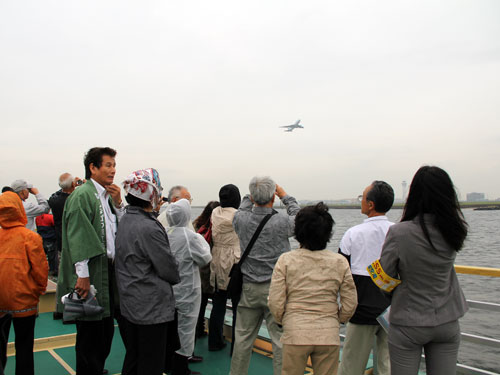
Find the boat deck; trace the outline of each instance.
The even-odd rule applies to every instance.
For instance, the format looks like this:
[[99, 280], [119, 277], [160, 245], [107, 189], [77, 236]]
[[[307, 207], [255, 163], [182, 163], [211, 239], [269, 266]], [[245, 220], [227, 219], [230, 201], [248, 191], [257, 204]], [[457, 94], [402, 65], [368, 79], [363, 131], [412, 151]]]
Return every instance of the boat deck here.
[[[34, 357], [36, 373], [40, 375], [62, 375], [75, 374], [75, 352], [74, 347], [76, 332], [76, 325], [63, 325], [61, 320], [54, 320], [51, 312], [40, 314], [35, 327], [35, 350]], [[204, 357], [204, 362], [189, 365], [192, 370], [211, 375], [228, 374], [230, 367], [229, 344], [223, 351], [213, 352], [208, 352], [208, 340], [206, 336], [196, 341], [195, 354]], [[111, 352], [105, 364], [110, 374], [120, 374], [125, 351], [117, 325], [116, 327]], [[263, 350], [255, 348], [251, 360], [249, 374], [256, 374], [263, 375], [272, 373], [272, 355]], [[5, 375], [15, 375], [14, 340], [13, 326], [11, 328], [9, 339], [8, 358]], [[308, 371], [304, 374], [313, 374]]]

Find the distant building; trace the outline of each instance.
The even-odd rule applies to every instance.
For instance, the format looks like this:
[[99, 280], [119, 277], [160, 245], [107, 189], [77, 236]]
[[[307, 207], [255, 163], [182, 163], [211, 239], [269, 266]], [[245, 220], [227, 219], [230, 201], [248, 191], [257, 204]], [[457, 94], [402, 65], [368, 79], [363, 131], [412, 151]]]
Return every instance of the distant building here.
[[485, 195], [486, 194], [482, 193], [473, 192], [471, 193], [467, 193], [466, 198], [467, 196], [467, 202], [473, 202], [484, 201], [486, 200]]
[[402, 181], [402, 202], [405, 202], [407, 193], [407, 183], [406, 181]]

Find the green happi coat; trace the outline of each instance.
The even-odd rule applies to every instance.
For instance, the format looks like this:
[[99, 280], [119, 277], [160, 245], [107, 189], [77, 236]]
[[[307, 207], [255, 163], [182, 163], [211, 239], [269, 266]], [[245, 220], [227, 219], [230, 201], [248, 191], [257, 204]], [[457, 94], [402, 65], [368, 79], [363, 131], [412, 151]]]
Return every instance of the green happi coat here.
[[[100, 306], [104, 307], [104, 313], [88, 318], [84, 318], [80, 320], [100, 320], [111, 315], [110, 308], [108, 262], [106, 250], [106, 241], [105, 216], [98, 194], [93, 182], [89, 179], [85, 184], [75, 190], [68, 198], [64, 206], [62, 229], [62, 249], [58, 280], [57, 297], [57, 312], [63, 312], [61, 297], [73, 289], [77, 280], [74, 264], [89, 258], [88, 266], [89, 270], [90, 284], [95, 286], [97, 293], [96, 297]], [[113, 293], [117, 304], [117, 293]], [[110, 199], [110, 204], [114, 213], [113, 206]]]

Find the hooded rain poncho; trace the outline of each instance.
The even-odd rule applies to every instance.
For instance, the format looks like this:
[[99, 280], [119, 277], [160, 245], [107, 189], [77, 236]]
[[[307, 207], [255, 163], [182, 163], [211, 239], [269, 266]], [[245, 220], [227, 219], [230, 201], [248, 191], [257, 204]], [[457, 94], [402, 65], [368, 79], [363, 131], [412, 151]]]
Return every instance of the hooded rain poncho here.
[[37, 307], [40, 295], [45, 293], [48, 274], [48, 266], [40, 235], [26, 228], [27, 218], [22, 202], [18, 195], [12, 192], [5, 192], [0, 197], [0, 315], [7, 312], [12, 313], [14, 317], [24, 317], [37, 314]]
[[203, 237], [187, 228], [191, 218], [191, 208], [189, 203], [186, 199], [182, 199], [168, 206], [166, 213], [169, 228], [167, 232], [171, 250], [179, 265], [180, 283], [173, 287], [176, 303], [176, 308], [178, 312], [178, 330], [181, 346], [177, 353], [187, 357], [192, 355], [194, 349], [195, 329], [197, 321], [201, 299], [201, 284], [199, 272], [199, 267], [208, 264], [211, 260], [210, 247]]

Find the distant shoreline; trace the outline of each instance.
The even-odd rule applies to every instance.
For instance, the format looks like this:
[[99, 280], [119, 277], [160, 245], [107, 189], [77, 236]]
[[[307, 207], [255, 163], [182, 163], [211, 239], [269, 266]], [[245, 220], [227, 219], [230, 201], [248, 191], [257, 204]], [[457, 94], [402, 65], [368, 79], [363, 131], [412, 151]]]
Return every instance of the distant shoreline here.
[[[500, 201], [486, 201], [482, 202], [459, 202], [461, 209], [471, 209], [478, 208], [491, 207], [500, 208]], [[360, 204], [327, 204], [329, 208], [334, 209], [360, 209]], [[404, 204], [402, 203], [395, 203], [391, 209], [404, 209]], [[306, 207], [304, 206], [315, 204], [315, 201], [307, 204], [300, 204], [301, 207]], [[276, 205], [273, 207], [280, 208], [285, 208], [281, 205]], [[199, 208], [204, 208], [204, 206], [192, 206]]]
[[[478, 208], [491, 207], [500, 208], [500, 202], [496, 201], [492, 202], [493, 201], [486, 201], [484, 202], [459, 202], [461, 209], [471, 209]], [[334, 209], [359, 209], [361, 208], [360, 204], [356, 205], [357, 204], [328, 204], [328, 207]], [[404, 209], [404, 203], [395, 203], [391, 209]]]

